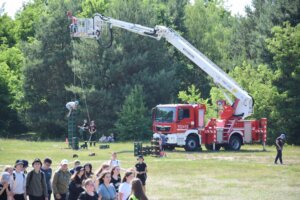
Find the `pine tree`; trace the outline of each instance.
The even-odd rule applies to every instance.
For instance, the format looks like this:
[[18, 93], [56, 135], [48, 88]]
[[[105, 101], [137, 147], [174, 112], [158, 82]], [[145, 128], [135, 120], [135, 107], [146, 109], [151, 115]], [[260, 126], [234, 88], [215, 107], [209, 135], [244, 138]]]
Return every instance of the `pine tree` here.
[[48, 12], [44, 12], [40, 17], [40, 21], [36, 24], [36, 30], [35, 39], [31, 40], [24, 48], [23, 51], [25, 55], [24, 78], [24, 85], [23, 85], [25, 93], [24, 102], [28, 103], [28, 108], [25, 113], [27, 122], [30, 128], [45, 134], [44, 137], [63, 137], [66, 127], [64, 118], [66, 111], [65, 106], [66, 102], [70, 101], [72, 97], [70, 93], [65, 90], [65, 86], [71, 83], [74, 75], [68, 65], [68, 62], [71, 58], [71, 51], [69, 30], [68, 29], [69, 21], [66, 16], [67, 6], [63, 1], [51, 1], [48, 6]]
[[147, 109], [145, 106], [143, 95], [143, 90], [140, 85], [136, 85], [131, 91], [129, 95], [127, 96], [120, 112], [119, 113], [119, 118], [116, 124], [115, 124], [117, 133], [118, 131], [117, 138], [120, 140], [142, 140], [149, 139], [151, 136], [150, 130], [151, 124], [150, 118], [148, 114]]

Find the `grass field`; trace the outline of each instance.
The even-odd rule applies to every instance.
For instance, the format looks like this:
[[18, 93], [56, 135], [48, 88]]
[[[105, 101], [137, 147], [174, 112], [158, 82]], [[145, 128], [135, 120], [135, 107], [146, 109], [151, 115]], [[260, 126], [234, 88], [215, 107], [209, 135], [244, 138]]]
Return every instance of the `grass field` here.
[[[286, 165], [275, 165], [273, 164], [276, 151], [274, 147], [267, 147], [267, 151], [262, 151], [262, 146], [257, 145], [253, 146], [242, 146], [242, 150], [238, 152], [228, 152], [224, 151], [214, 152], [206, 152], [208, 151], [188, 153], [181, 149], [177, 149], [172, 152], [167, 152], [167, 158], [144, 157], [148, 167], [147, 194], [150, 199], [173, 200], [182, 199], [248, 199], [291, 199], [300, 200], [300, 147], [286, 146], [283, 151], [283, 158]], [[62, 142], [31, 142], [16, 140], [6, 140], [0, 139], [0, 169], [9, 164], [13, 165], [16, 159], [26, 159], [30, 161], [37, 157], [41, 158], [50, 157], [54, 160], [53, 169], [56, 169], [60, 161], [65, 158], [73, 162], [72, 154], [76, 153], [79, 157], [82, 163], [88, 162], [92, 163], [94, 169], [98, 168], [101, 164], [110, 158], [110, 152], [114, 151], [119, 152], [118, 157], [121, 162], [122, 168], [129, 168], [134, 166], [136, 160], [133, 154], [133, 143], [121, 143], [111, 144], [109, 149], [101, 150], [96, 147], [88, 150], [74, 151], [70, 149], [66, 149], [66, 144]], [[95, 152], [97, 156], [91, 157], [87, 156], [91, 152]]]

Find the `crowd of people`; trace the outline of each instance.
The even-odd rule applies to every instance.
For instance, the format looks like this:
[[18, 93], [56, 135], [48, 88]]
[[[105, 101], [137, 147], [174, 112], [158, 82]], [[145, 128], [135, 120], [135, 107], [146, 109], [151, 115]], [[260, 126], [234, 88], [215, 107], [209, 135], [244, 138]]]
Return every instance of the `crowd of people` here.
[[[8, 165], [1, 174], [0, 185], [0, 200], [50, 200], [52, 196], [57, 200], [144, 200], [148, 199], [145, 194], [146, 190], [145, 186], [147, 178], [147, 166], [144, 160], [143, 156], [138, 156], [135, 167], [128, 169], [121, 168], [121, 163], [117, 158], [117, 153], [113, 152], [110, 160], [102, 164], [97, 171], [93, 172], [92, 164], [87, 163], [82, 166], [80, 160], [75, 160], [73, 169], [69, 169], [69, 164], [68, 160], [64, 159], [60, 162], [59, 170], [52, 172], [51, 166], [53, 161], [49, 158], [45, 158], [43, 162], [37, 157], [32, 163], [32, 170], [27, 173], [28, 161], [24, 160], [16, 160], [14, 167]], [[121, 171], [124, 171], [123, 178], [121, 175]]]

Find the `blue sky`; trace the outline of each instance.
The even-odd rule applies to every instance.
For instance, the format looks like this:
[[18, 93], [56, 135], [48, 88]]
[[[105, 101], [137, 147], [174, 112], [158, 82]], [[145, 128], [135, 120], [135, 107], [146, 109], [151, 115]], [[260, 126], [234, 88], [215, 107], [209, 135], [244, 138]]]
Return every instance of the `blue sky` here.
[[[233, 14], [238, 14], [243, 15], [245, 14], [244, 9], [245, 6], [247, 5], [251, 5], [251, 0], [225, 0], [225, 7], [230, 10]], [[0, 0], [0, 7], [2, 7], [2, 4], [5, 3], [5, 12], [7, 12], [9, 16], [13, 17], [16, 11], [20, 9], [21, 8], [23, 3], [26, 2], [31, 1], [29, 0]], [[192, 1], [194, 0], [190, 0]]]

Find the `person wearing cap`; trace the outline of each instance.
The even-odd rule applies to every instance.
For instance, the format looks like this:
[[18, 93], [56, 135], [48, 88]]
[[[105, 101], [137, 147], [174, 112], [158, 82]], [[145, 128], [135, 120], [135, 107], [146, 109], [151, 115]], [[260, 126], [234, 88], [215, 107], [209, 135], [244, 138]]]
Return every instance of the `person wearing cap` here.
[[4, 172], [1, 174], [0, 183], [0, 200], [7, 200], [10, 193], [10, 188], [9, 184], [10, 180], [10, 174], [8, 172]]
[[62, 160], [60, 164], [60, 168], [55, 172], [52, 183], [52, 187], [54, 196], [55, 199], [64, 200], [66, 199], [66, 196], [68, 192], [68, 187], [71, 174], [68, 170], [68, 160], [64, 159], [65, 160]]
[[135, 165], [136, 173], [136, 177], [141, 180], [143, 186], [144, 192], [146, 192], [146, 188], [145, 188], [147, 176], [147, 166], [142, 155], [139, 155], [137, 159], [138, 163]]
[[80, 166], [81, 164], [82, 163], [78, 160], [75, 160], [74, 163], [74, 169], [73, 167], [70, 171], [70, 172], [72, 176], [75, 172], [76, 167]]
[[48, 193], [45, 175], [44, 172], [41, 171], [42, 163], [40, 159], [38, 158], [36, 158], [32, 163], [33, 170], [28, 173], [26, 181], [26, 193], [29, 197], [29, 200], [48, 200]]
[[84, 167], [80, 166], [77, 166], [75, 169], [75, 171], [71, 178], [71, 181], [68, 188], [69, 193], [68, 200], [77, 200], [81, 192], [85, 191], [84, 190], [82, 187], [82, 183], [84, 179], [84, 174], [85, 172]]
[[10, 182], [11, 196], [13, 196], [14, 200], [25, 200], [26, 198], [26, 178], [24, 173], [23, 172], [23, 167], [24, 163], [22, 161], [18, 160], [17, 161], [15, 164], [15, 169], [13, 173], [13, 178]]
[[52, 190], [51, 182], [52, 172], [51, 163], [52, 165], [52, 160], [49, 158], [45, 158], [43, 162], [43, 164], [41, 168], [41, 171], [44, 172], [46, 180], [47, 187], [48, 193], [48, 200], [52, 199], [51, 198]]
[[67, 117], [69, 117], [74, 109], [75, 110], [76, 110], [78, 105], [79, 105], [79, 101], [70, 101], [72, 102], [68, 102], [66, 105], [66, 107], [69, 111], [69, 114], [68, 112]]
[[275, 145], [276, 145], [277, 153], [274, 163], [275, 164], [277, 164], [278, 158], [280, 162], [282, 164], [283, 164], [282, 157], [282, 152], [283, 146], [285, 142], [285, 134], [281, 134], [280, 136], [276, 138]]

